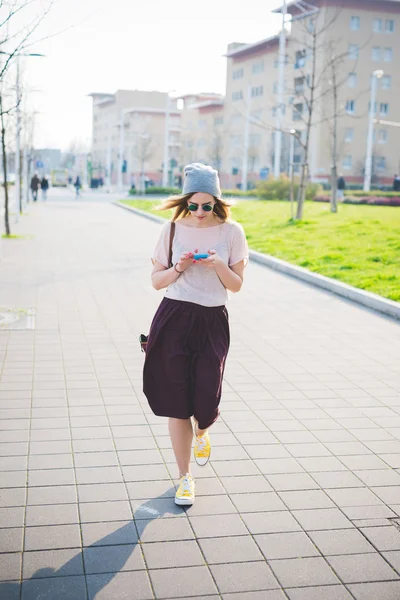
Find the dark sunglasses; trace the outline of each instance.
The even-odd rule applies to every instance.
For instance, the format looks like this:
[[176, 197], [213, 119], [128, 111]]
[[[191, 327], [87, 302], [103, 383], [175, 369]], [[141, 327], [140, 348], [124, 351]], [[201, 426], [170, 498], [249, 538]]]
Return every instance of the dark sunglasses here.
[[[194, 204], [189, 204], [188, 206], [188, 210], [191, 212], [195, 212], [198, 210], [199, 206], [200, 205]], [[210, 212], [213, 210], [213, 206], [210, 204], [206, 204], [202, 206], [202, 209], [206, 212]]]

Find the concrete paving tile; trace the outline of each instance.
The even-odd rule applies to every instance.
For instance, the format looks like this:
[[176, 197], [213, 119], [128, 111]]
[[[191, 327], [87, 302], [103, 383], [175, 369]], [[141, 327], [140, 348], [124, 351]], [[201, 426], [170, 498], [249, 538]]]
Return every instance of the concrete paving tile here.
[[29, 505], [60, 504], [69, 504], [76, 503], [77, 501], [76, 487], [71, 485], [65, 486], [32, 487], [28, 488], [27, 503]]
[[28, 485], [31, 487], [52, 486], [75, 485], [75, 474], [73, 469], [64, 468], [64, 469], [58, 468], [60, 469], [53, 469], [35, 470], [29, 471], [28, 480]]
[[118, 466], [118, 458], [117, 453], [113, 452], [89, 452], [87, 453], [75, 453], [74, 457], [75, 465], [77, 469], [85, 467], [103, 467]]
[[1, 476], [0, 484], [3, 489], [8, 488], [12, 488], [25, 487], [27, 479], [27, 471], [18, 470], [20, 471], [2, 471]]
[[367, 527], [361, 528], [361, 532], [366, 536], [379, 552], [394, 550], [400, 550], [400, 532], [393, 524], [386, 527]]
[[283, 491], [279, 492], [279, 496], [285, 504], [290, 510], [301, 509], [309, 509], [330, 508], [335, 506], [331, 499], [327, 496], [325, 492], [321, 490], [305, 490], [301, 491]]
[[373, 490], [376, 495], [384, 502], [389, 505], [396, 504], [400, 504], [400, 486], [396, 486], [374, 487]]
[[73, 453], [98, 452], [111, 452], [115, 451], [113, 440], [109, 437], [102, 439], [75, 439], [72, 441]]
[[83, 568], [82, 553], [80, 548], [74, 548], [72, 549], [32, 551], [24, 553], [23, 568], [23, 579], [31, 579], [57, 577], [76, 575], [83, 575]]
[[197, 594], [201, 591], [202, 595], [214, 594], [217, 590], [209, 571], [206, 566], [194, 566], [196, 567], [176, 568], [170, 569], [150, 570], [149, 574], [153, 585], [156, 597], [173, 599], [182, 598], [186, 599]]
[[252, 536], [248, 535], [236, 536], [216, 538], [207, 538], [199, 540], [199, 542], [207, 564], [232, 563], [258, 561], [264, 561], [263, 557], [259, 549]]
[[254, 461], [258, 468], [262, 473], [266, 475], [275, 474], [288, 474], [304, 472], [304, 470], [300, 464], [293, 458], [279, 458], [275, 459], [258, 459]]
[[[0, 553], [0, 581], [8, 581], [19, 580], [21, 576], [21, 572], [22, 554], [17, 552], [13, 553]], [[6, 598], [6, 596], [2, 596], [0, 597]], [[0, 594], [1, 592], [1, 586], [0, 588]]]
[[136, 529], [133, 521], [117, 521], [115, 522], [107, 522], [85, 523], [81, 525], [83, 544], [84, 547], [93, 546], [115, 546], [125, 544], [136, 544], [138, 540]]
[[77, 504], [62, 504], [56, 505], [51, 504], [47, 505], [39, 505], [35, 506], [29, 505], [26, 509], [26, 526], [28, 527], [32, 526], [59, 525], [79, 523], [78, 506]]
[[128, 571], [145, 570], [145, 565], [139, 544], [125, 544], [123, 545], [107, 546], [87, 548], [83, 549], [83, 555], [86, 574], [107, 573], [112, 573], [124, 571]]
[[1, 552], [22, 552], [23, 536], [23, 528], [17, 527], [13, 528], [9, 527], [10, 528], [5, 528], [0, 531], [1, 539]]
[[341, 509], [344, 514], [352, 521], [358, 520], [371, 519], [375, 519], [392, 518], [396, 517], [396, 513], [391, 510], [390, 508], [383, 504], [379, 505], [371, 506], [365, 506], [343, 507]]
[[226, 495], [214, 495], [212, 496], [200, 496], [196, 497], [196, 502], [188, 510], [188, 514], [191, 516], [207, 515], [230, 514], [237, 513], [237, 509], [230, 498]]
[[135, 571], [131, 572], [114, 573], [91, 575], [87, 575], [86, 579], [88, 584], [89, 600], [110, 600], [113, 598], [118, 598], [118, 600], [150, 600], [154, 597], [151, 589], [148, 576], [145, 571]]
[[26, 551], [35, 550], [46, 550], [72, 548], [80, 548], [81, 544], [79, 524], [69, 524], [67, 525], [37, 526], [33, 527], [26, 527], [25, 532], [25, 540], [24, 547]]
[[[267, 511], [286, 510], [286, 506], [275, 492], [264, 492], [260, 493], [252, 492], [254, 493], [242, 494], [231, 494], [230, 498], [239, 512], [243, 512], [247, 513], [252, 512], [265, 512]], [[197, 499], [195, 505], [197, 508]], [[190, 514], [193, 514], [192, 510]]]
[[383, 503], [375, 494], [365, 487], [362, 488], [358, 487], [356, 488], [347, 488], [327, 490], [327, 493], [337, 506], [342, 507], [348, 507], [353, 506], [357, 507], [368, 506], [382, 505]]
[[289, 511], [281, 512], [276, 511], [276, 512], [250, 513], [244, 513], [241, 515], [246, 526], [253, 535], [263, 533], [293, 532], [300, 530], [300, 526]]
[[348, 586], [349, 591], [353, 594], [356, 600], [375, 600], [379, 597], [379, 600], [397, 600], [400, 596], [400, 582], [396, 581], [391, 582], [384, 582], [366, 583], [351, 585]]
[[225, 489], [229, 494], [240, 493], [267, 492], [273, 490], [263, 475], [258, 475], [256, 476], [248, 476], [226, 477], [221, 477], [221, 482]]
[[276, 444], [254, 445], [249, 444], [245, 447], [247, 448], [247, 452], [251, 459], [277, 458], [290, 458], [291, 456], [289, 452], [285, 448], [282, 444]]
[[0, 508], [11, 507], [25, 506], [26, 500], [26, 488], [12, 488], [2, 489], [0, 495]]
[[169, 472], [164, 464], [154, 465], [127, 466], [123, 466], [122, 469], [123, 476], [125, 481], [129, 482], [146, 481], [158, 481], [164, 479], [169, 480], [170, 478]]
[[382, 552], [382, 556], [388, 561], [397, 572], [399, 575], [400, 571], [400, 551], [396, 550], [398, 551], [394, 551]]
[[79, 507], [80, 517], [82, 523], [89, 523], [115, 521], [126, 521], [132, 519], [132, 510], [129, 503], [126, 499], [125, 501], [103, 501], [81, 503]]
[[30, 455], [28, 458], [28, 467], [29, 471], [37, 470], [52, 469], [67, 469], [73, 467], [73, 457], [71, 452], [67, 454], [47, 455]]
[[234, 535], [246, 535], [248, 532], [238, 514], [220, 515], [194, 516], [192, 517], [189, 511], [189, 520], [194, 530], [196, 537], [224, 537]]
[[274, 576], [269, 566], [264, 562], [247, 562], [245, 563], [238, 563], [215, 565], [211, 565], [210, 569], [216, 581], [218, 588], [222, 593], [239, 592], [244, 592], [279, 588], [279, 585]]
[[[265, 590], [261, 591], [226, 594], [222, 595], [223, 600], [286, 600], [286, 597], [282, 591], [278, 589], [272, 590]], [[208, 599], [213, 600], [213, 598]]]
[[160, 518], [168, 518], [183, 517], [185, 516], [185, 512], [169, 498], [152, 498], [154, 499], [140, 500], [135, 500], [131, 501], [131, 505], [135, 520], [146, 520]]
[[[349, 488], [364, 487], [362, 481], [355, 475], [349, 471], [339, 471], [337, 472], [323, 472], [311, 473], [311, 475], [319, 485], [327, 491], [328, 489], [343, 488]], [[363, 471], [363, 473], [367, 473], [370, 471]]]
[[238, 460], [234, 461], [219, 461], [212, 466], [219, 477], [241, 476], [245, 476], [258, 475], [260, 472], [252, 460]]
[[22, 584], [22, 593], [21, 600], [36, 600], [39, 598], [45, 600], [50, 600], [54, 598], [65, 600], [87, 600], [86, 587], [84, 576], [69, 576], [67, 577], [58, 577], [26, 580]]
[[76, 468], [75, 472], [76, 474], [76, 479], [78, 484], [99, 484], [119, 482], [123, 482], [122, 474], [119, 466], [103, 466], [99, 467], [94, 467]]
[[121, 465], [125, 466], [132, 465], [148, 465], [159, 464], [163, 463], [163, 459], [160, 452], [157, 450], [148, 449], [145, 453], [141, 450], [136, 450], [118, 451], [118, 458]]
[[398, 574], [393, 569], [378, 553], [369, 553], [367, 554], [358, 554], [342, 556], [331, 556], [327, 557], [327, 561], [331, 564], [333, 568], [340, 578], [345, 584], [354, 583], [358, 583], [371, 582], [400, 579]]
[[28, 453], [28, 442], [14, 442], [16, 443], [8, 442], [2, 442], [0, 445], [0, 456], [26, 456]]
[[303, 528], [304, 530], [309, 531], [328, 530], [352, 528], [353, 526], [350, 520], [337, 508], [331, 508], [327, 509], [301, 510], [292, 511], [293, 515]]
[[15, 471], [20, 470], [24, 471], [27, 467], [27, 456], [12, 456], [8, 457], [0, 457], [0, 471]]
[[[23, 506], [15, 507], [0, 508], [0, 528], [17, 527], [22, 527], [24, 523], [24, 514], [25, 510]], [[2, 492], [0, 492], [1, 497]]]
[[306, 534], [300, 531], [295, 532], [260, 535], [256, 535], [254, 538], [267, 560], [319, 556], [320, 554], [318, 550]]
[[322, 597], [325, 600], [352, 600], [352, 597], [343, 585], [334, 585], [333, 586], [313, 587], [308, 587], [293, 589], [286, 589], [286, 593], [288, 594], [290, 600], [321, 600]]
[[186, 540], [188, 541], [160, 542], [146, 543], [142, 544], [142, 548], [148, 568], [155, 569], [174, 567], [174, 568], [203, 565], [205, 562], [203, 557], [195, 540]]
[[45, 429], [31, 430], [30, 441], [33, 442], [58, 441], [66, 441], [71, 440], [71, 431], [67, 427], [62, 429]]
[[127, 494], [125, 486], [123, 483], [108, 483], [104, 484], [78, 484], [78, 494], [79, 502], [86, 502], [122, 500], [127, 500]]
[[312, 557], [308, 558], [303, 558], [274, 560], [268, 561], [276, 577], [284, 588], [308, 586], [315, 586], [339, 584], [339, 581], [327, 562], [321, 557]]
[[362, 554], [371, 552], [374, 553], [375, 551], [374, 547], [370, 544], [360, 532], [355, 529], [347, 529], [343, 530], [323, 531], [311, 531], [308, 535], [319, 549], [323, 555], [327, 556], [331, 555]]
[[[141, 520], [137, 522], [137, 529], [142, 543], [149, 542], [192, 540], [194, 537], [192, 530], [187, 519], [155, 519], [153, 520]], [[207, 517], [196, 517], [199, 519], [203, 519]]]
[[64, 441], [48, 441], [30, 442], [30, 455], [39, 454], [67, 454], [71, 452], [71, 442], [66, 440]]
[[[176, 491], [170, 480], [161, 480], [159, 481], [148, 481], [144, 487], [143, 482], [128, 482], [126, 486], [130, 500], [149, 499], [162, 496], [166, 498], [174, 498]], [[220, 494], [224, 492], [222, 485]], [[198, 491], [196, 488], [196, 493], [198, 496]]]
[[314, 480], [308, 473], [292, 473], [289, 478], [286, 474], [268, 474], [266, 477], [271, 486], [278, 492], [282, 491], [301, 490], [314, 490], [319, 489], [319, 485]]

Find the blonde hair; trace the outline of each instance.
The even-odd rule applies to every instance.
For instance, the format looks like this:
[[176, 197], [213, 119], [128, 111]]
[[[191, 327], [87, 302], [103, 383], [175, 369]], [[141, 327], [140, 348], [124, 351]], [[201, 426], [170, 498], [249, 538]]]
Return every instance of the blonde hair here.
[[[157, 210], [173, 210], [172, 222], [174, 222], [187, 216], [190, 212], [187, 205], [195, 193], [190, 193], [183, 195], [175, 195], [170, 197], [163, 201], [162, 205]], [[214, 197], [215, 203], [213, 210], [215, 215], [224, 222], [230, 218], [230, 208], [231, 204], [225, 200]]]

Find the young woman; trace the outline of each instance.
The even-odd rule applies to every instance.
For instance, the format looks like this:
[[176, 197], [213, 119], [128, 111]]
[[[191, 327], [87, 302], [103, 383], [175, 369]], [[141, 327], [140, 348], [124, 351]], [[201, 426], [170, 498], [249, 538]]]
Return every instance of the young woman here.
[[222, 199], [217, 171], [206, 165], [195, 163], [185, 167], [185, 176], [182, 195], [170, 198], [163, 205], [163, 209], [174, 209], [172, 221], [176, 223], [172, 248], [172, 267], [169, 263], [171, 221], [164, 226], [153, 256], [152, 285], [157, 290], [168, 288], [153, 320], [148, 339], [144, 371], [144, 392], [155, 415], [169, 417], [169, 432], [179, 471], [180, 483], [174, 501], [181, 506], [193, 504], [195, 496], [195, 484], [190, 472], [191, 449], [193, 438], [192, 416], [194, 417], [195, 435], [194, 455], [198, 465], [205, 465], [209, 460], [211, 448], [208, 430], [218, 417], [224, 368], [230, 340], [227, 308], [227, 291], [238, 292], [242, 286], [244, 269], [249, 256], [244, 231], [238, 223], [229, 220], [229, 204]]

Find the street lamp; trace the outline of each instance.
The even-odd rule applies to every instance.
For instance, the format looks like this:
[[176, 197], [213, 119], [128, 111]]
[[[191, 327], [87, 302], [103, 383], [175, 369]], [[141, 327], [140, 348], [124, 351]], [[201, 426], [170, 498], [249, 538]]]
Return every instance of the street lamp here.
[[170, 118], [170, 109], [171, 111], [170, 102], [170, 94], [177, 90], [169, 90], [166, 96], [165, 119], [164, 144], [163, 166], [162, 183], [162, 187], [168, 187], [169, 179], [169, 140]]
[[297, 137], [297, 133], [296, 129], [290, 129], [290, 148], [289, 167], [290, 189], [290, 195], [291, 215], [291, 219], [294, 220], [294, 154], [295, 138]]
[[371, 86], [371, 95], [369, 113], [368, 135], [367, 140], [367, 147], [365, 167], [364, 186], [364, 191], [369, 192], [371, 187], [372, 165], [373, 141], [374, 128], [374, 124], [376, 109], [375, 109], [377, 85], [377, 81], [382, 78], [384, 74], [384, 70], [377, 70], [372, 73]]

